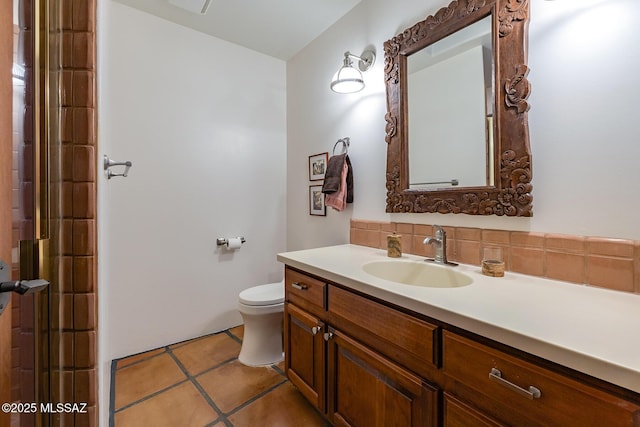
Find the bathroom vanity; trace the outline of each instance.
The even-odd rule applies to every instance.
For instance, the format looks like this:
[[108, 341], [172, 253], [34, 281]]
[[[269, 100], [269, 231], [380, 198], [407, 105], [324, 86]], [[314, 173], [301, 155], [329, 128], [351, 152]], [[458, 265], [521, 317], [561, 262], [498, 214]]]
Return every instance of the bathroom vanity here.
[[[521, 425], [640, 426], [640, 339], [634, 331], [640, 322], [640, 296], [508, 273], [502, 278], [482, 276], [479, 267], [464, 265], [456, 267], [432, 266], [439, 269], [455, 269], [455, 274], [470, 277], [470, 283], [440, 287], [387, 280], [366, 272], [364, 266], [391, 261], [384, 251], [352, 244], [278, 254], [278, 260], [285, 264], [285, 356], [287, 377], [334, 426], [474, 426]], [[396, 262], [419, 266], [423, 258], [406, 254]]]

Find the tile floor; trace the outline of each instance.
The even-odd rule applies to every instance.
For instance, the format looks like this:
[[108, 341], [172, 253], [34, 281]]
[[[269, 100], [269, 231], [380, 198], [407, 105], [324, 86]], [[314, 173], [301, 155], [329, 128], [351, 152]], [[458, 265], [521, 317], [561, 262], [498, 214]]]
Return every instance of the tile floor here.
[[244, 329], [240, 326], [219, 333], [153, 350], [148, 352], [112, 361], [112, 371], [110, 413], [110, 427], [138, 427], [142, 426], [193, 427], [203, 426], [212, 427], [245, 427], [329, 426], [318, 413], [287, 380], [283, 372], [284, 363], [259, 368], [246, 367], [237, 361]]

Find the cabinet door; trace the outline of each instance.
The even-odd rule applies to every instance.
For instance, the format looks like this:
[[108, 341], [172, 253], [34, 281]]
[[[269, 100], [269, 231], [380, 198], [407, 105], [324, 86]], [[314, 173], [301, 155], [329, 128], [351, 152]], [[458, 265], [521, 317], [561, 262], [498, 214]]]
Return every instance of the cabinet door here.
[[325, 342], [322, 336], [326, 326], [316, 317], [291, 304], [286, 304], [285, 311], [285, 368], [287, 376], [303, 395], [323, 413], [325, 413], [326, 404], [325, 387]]
[[333, 426], [372, 427], [436, 426], [437, 416], [438, 391], [425, 383], [416, 375], [395, 364], [379, 354], [329, 327], [328, 340], [328, 415]]

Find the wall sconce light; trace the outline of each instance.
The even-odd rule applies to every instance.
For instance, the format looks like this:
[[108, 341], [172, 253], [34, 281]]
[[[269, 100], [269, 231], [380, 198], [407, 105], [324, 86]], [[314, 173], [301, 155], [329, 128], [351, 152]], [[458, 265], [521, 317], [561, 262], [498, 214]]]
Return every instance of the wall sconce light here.
[[[375, 53], [371, 50], [365, 50], [360, 57], [352, 54], [347, 51], [344, 55], [344, 59], [342, 67], [336, 72], [332, 79], [330, 86], [333, 91], [339, 93], [353, 93], [362, 90], [365, 86], [361, 71], [362, 72], [368, 71], [375, 62]], [[358, 60], [358, 69], [353, 67], [352, 58]]]

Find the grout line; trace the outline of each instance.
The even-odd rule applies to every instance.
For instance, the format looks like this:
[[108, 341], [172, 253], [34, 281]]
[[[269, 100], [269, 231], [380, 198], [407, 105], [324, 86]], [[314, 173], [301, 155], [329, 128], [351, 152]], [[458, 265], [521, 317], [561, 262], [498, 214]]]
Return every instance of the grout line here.
[[187, 372], [185, 372], [188, 377], [192, 377], [195, 378], [203, 375], [223, 366], [231, 363], [236, 360], [237, 360], [237, 357], [233, 357], [229, 359], [228, 359], [217, 364], [203, 371], [196, 374], [197, 375], [192, 375]]
[[242, 344], [242, 339], [241, 339], [233, 334], [234, 333], [231, 333], [229, 329], [228, 329], [224, 331], [228, 336], [236, 341], [241, 344]]
[[[269, 366], [281, 375], [285, 377], [286, 377], [286, 373], [280, 368], [276, 365], [278, 364], [273, 364]], [[279, 361], [278, 363], [280, 363]]]
[[[192, 376], [176, 355], [167, 346], [167, 352], [173, 359], [178, 366], [187, 377], [187, 380], [191, 382], [205, 400], [214, 410], [218, 415], [217, 421], [221, 421], [221, 420], [226, 422], [226, 418], [223, 413], [220, 409], [202, 387], [198, 382], [194, 376]], [[224, 362], [229, 363], [230, 361]], [[216, 367], [223, 365], [221, 364]]]
[[[164, 354], [164, 352], [157, 353], [159, 354], [150, 355], [146, 357], [136, 361], [120, 367], [116, 367], [115, 370], [120, 370], [128, 367], [133, 366], [142, 362], [145, 362], [156, 357], [160, 356]], [[117, 364], [117, 363], [127, 359], [131, 357], [134, 357], [147, 352], [157, 351], [158, 350], [164, 348], [166, 353], [166, 349], [169, 346], [164, 346], [166, 347], [161, 347], [151, 350], [129, 356], [118, 359], [113, 360], [112, 362]]]
[[223, 423], [225, 427], [234, 427], [234, 426], [225, 416], [224, 418], [220, 418], [215, 421], [211, 423], [204, 427], [212, 427], [218, 423], [222, 422]]
[[[160, 353], [156, 355], [150, 356], [139, 361], [130, 364], [122, 368], [117, 368], [113, 370], [114, 378], [113, 378], [111, 390], [113, 395], [111, 399], [110, 406], [114, 414], [122, 411], [147, 400], [186, 382], [188, 378], [183, 379], [165, 388], [152, 393], [142, 398], [128, 404], [116, 410], [115, 407], [115, 370], [126, 368], [126, 367], [135, 365], [143, 361], [147, 361], [151, 359], [169, 352], [169, 346], [164, 347], [160, 347], [150, 351], [154, 351], [159, 349], [164, 348], [165, 351]], [[112, 361], [112, 368], [119, 361], [127, 358], [123, 358]]]
[[165, 388], [152, 393], [136, 401], [130, 403], [114, 411], [114, 414], [130, 408], [136, 405], [144, 402], [163, 393], [179, 386], [183, 384], [189, 380], [187, 379], [183, 379]]
[[234, 414], [264, 396], [273, 391], [284, 384], [288, 382], [286, 378], [280, 382], [269, 388], [265, 390], [259, 394], [246, 401], [224, 415], [227, 417]]
[[[205, 400], [214, 410], [219, 416], [204, 427], [212, 427], [221, 422], [227, 427], [233, 427], [233, 424], [228, 420], [227, 416], [232, 415], [288, 382], [286, 374], [275, 364], [268, 366], [284, 377], [281, 381], [257, 395], [239, 405], [229, 412], [225, 414], [215, 403], [198, 382], [196, 376], [190, 374], [187, 369], [173, 352], [169, 345], [157, 349], [164, 348], [165, 351], [145, 358], [117, 369], [118, 362], [128, 357], [112, 360], [111, 367], [111, 383], [109, 413], [109, 427], [115, 427], [115, 414], [150, 399], [187, 382], [191, 382]], [[136, 401], [130, 403], [116, 410], [115, 405], [116, 388], [115, 377], [116, 371], [148, 360], [167, 353], [175, 362], [186, 378], [170, 386], [146, 396]], [[196, 375], [200, 376], [237, 360], [237, 356], [220, 363]], [[199, 339], [218, 334], [223, 333], [227, 335], [234, 340], [241, 344], [243, 341], [228, 330], [210, 334], [196, 339]], [[187, 343], [194, 340], [186, 340], [181, 343]]]
[[[172, 357], [194, 385], [212, 407], [221, 415], [221, 419], [218, 421], [224, 421], [227, 426], [233, 426], [227, 419], [226, 417], [235, 413], [287, 382], [286, 376], [282, 381], [267, 389], [236, 407], [228, 413], [224, 413], [219, 409], [215, 403], [198, 382], [196, 377], [191, 375], [186, 368], [173, 353], [168, 347], [167, 352]], [[234, 357], [208, 369], [196, 375], [200, 376], [220, 367], [231, 363], [237, 360], [237, 357]], [[284, 377], [284, 373], [274, 364], [269, 366]], [[226, 330], [224, 332], [228, 335], [233, 335]], [[239, 340], [237, 336], [235, 340]]]

